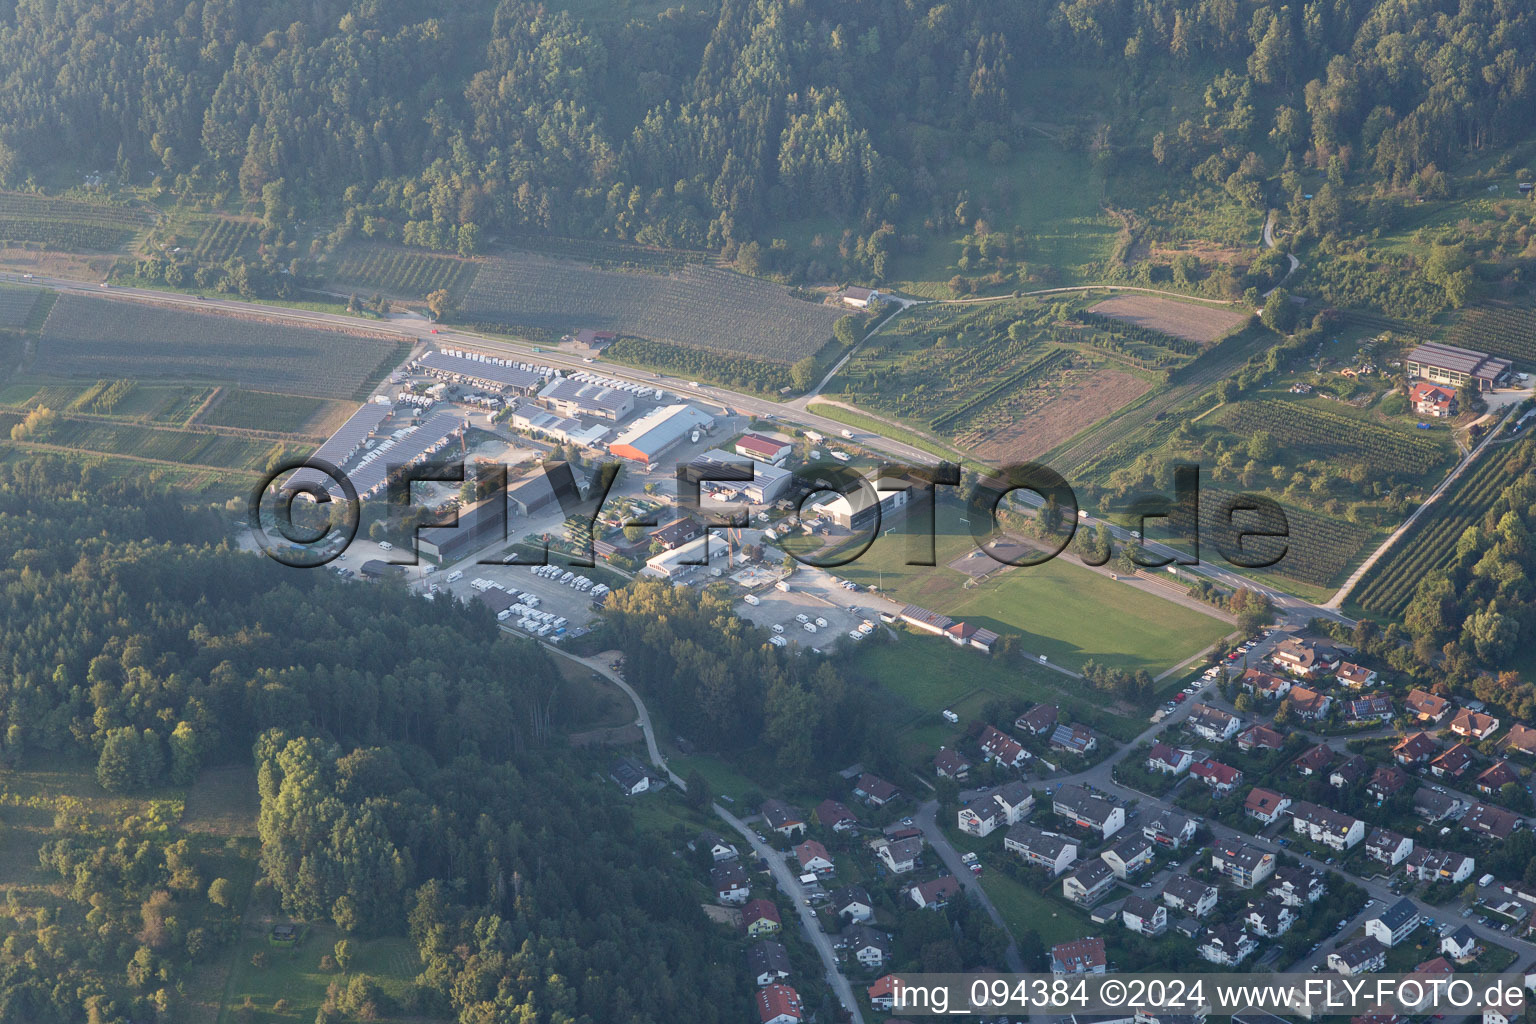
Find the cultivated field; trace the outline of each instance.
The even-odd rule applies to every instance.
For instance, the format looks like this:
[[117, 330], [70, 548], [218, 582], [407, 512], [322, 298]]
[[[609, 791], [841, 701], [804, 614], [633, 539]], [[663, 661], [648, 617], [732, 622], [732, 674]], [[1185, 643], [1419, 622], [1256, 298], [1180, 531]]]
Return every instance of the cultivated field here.
[[1336, 463], [1359, 462], [1380, 473], [1410, 476], [1423, 475], [1447, 460], [1448, 449], [1441, 441], [1315, 408], [1301, 402], [1270, 399], [1238, 402], [1228, 407], [1221, 417], [1222, 425], [1244, 439], [1261, 431], [1269, 433], [1288, 460], [1324, 459]]
[[1120, 408], [1147, 392], [1153, 386], [1150, 381], [1132, 374], [1092, 364], [1086, 364], [1065, 374], [1043, 391], [1043, 400], [1025, 409], [1006, 402], [993, 409], [993, 415], [1003, 418], [1001, 424], [986, 434], [965, 434], [956, 439], [986, 463], [998, 465], [1034, 460], [1105, 414], [1105, 410]]
[[9, 243], [30, 243], [50, 249], [112, 251], [120, 248], [138, 232], [151, 224], [153, 218], [148, 211], [138, 208], [69, 200], [14, 193], [0, 193], [0, 240]]
[[[1305, 583], [1325, 588], [1335, 583], [1376, 534], [1365, 526], [1291, 506], [1284, 506], [1289, 535], [1284, 541], [1284, 554], [1268, 571]], [[1203, 486], [1201, 492], [1201, 529], [1202, 559], [1219, 560], [1218, 545], [1224, 542], [1230, 548], [1237, 547], [1235, 535], [1219, 514], [1232, 494], [1215, 487]], [[1278, 551], [1261, 545], [1279, 543], [1251, 537], [1241, 548], [1246, 553]], [[1240, 513], [1233, 517], [1239, 530], [1247, 523]]]
[[1231, 308], [1192, 303], [1151, 295], [1121, 293], [1100, 302], [1090, 308], [1092, 312], [1201, 344], [1210, 343], [1238, 328], [1249, 319], [1248, 315]]
[[37, 289], [0, 286], [0, 328], [20, 329], [27, 325], [39, 298], [44, 293]]
[[259, 225], [256, 221], [222, 217], [208, 219], [192, 248], [194, 257], [203, 262], [219, 263], [236, 256], [253, 254], [259, 232]]
[[38, 439], [41, 443], [89, 452], [147, 460], [199, 466], [214, 469], [261, 470], [270, 458], [306, 454], [309, 447], [213, 432], [152, 427], [113, 421], [62, 417], [51, 433]]
[[222, 382], [258, 390], [343, 399], [365, 396], [375, 382], [405, 355], [405, 345], [394, 337], [294, 325], [262, 318], [198, 313], [155, 304], [68, 295], [61, 296], [48, 320], [39, 343], [35, 372], [45, 376]]
[[60, 411], [100, 414], [137, 422], [184, 426], [190, 417], [213, 392], [214, 388], [192, 385], [148, 385], [130, 381], [100, 381], [90, 384], [79, 382], [65, 384], [25, 378], [0, 389], [0, 406], [26, 411], [41, 406]]
[[391, 246], [371, 244], [356, 244], [347, 247], [335, 263], [332, 278], [334, 284], [401, 297], [423, 299], [432, 291], [446, 289], [456, 296], [461, 296], [475, 276], [477, 266], [474, 262], [456, 257]]
[[1525, 369], [1536, 368], [1536, 309], [1501, 304], [1478, 307], [1467, 311], [1449, 336], [1448, 343], [1510, 359]]
[[1488, 509], [1505, 496], [1508, 486], [1520, 478], [1529, 450], [1529, 440], [1522, 440], [1510, 445], [1493, 446], [1436, 501], [1359, 582], [1348, 600], [1364, 611], [1389, 618], [1401, 617], [1420, 582], [1429, 572], [1445, 567], [1455, 559], [1457, 541], [1468, 527], [1481, 521]]
[[737, 354], [787, 364], [817, 352], [831, 336], [833, 324], [846, 310], [795, 300], [780, 286], [715, 268], [690, 265], [671, 275], [616, 272], [530, 254], [513, 254], [484, 261], [461, 303], [462, 320], [556, 335], [583, 328], [600, 329], [703, 350]]
[[357, 408], [351, 403], [306, 396], [231, 389], [222, 392], [208, 410], [197, 420], [200, 425], [284, 433], [308, 436], [327, 436]]

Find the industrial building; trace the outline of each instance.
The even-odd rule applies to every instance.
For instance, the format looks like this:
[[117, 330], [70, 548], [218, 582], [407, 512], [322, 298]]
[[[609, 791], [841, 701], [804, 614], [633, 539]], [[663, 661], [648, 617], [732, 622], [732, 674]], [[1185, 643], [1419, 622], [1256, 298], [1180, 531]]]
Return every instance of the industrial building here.
[[457, 525], [452, 527], [424, 528], [420, 531], [418, 549], [421, 556], [441, 564], [457, 561], [483, 547], [507, 539], [507, 506], [497, 495], [460, 510]]
[[692, 435], [694, 431], [705, 432], [713, 426], [715, 420], [702, 410], [686, 404], [676, 404], [655, 408], [630, 424], [609, 446], [609, 451], [616, 456], [648, 465]]
[[[394, 410], [388, 401], [368, 403], [357, 410], [314, 453], [313, 458], [339, 468], [363, 447]], [[284, 489], [292, 490], [302, 485], [309, 485], [326, 488], [337, 498], [339, 488], [326, 473], [311, 469], [301, 469], [294, 472], [283, 485]]]
[[[739, 494], [753, 504], [766, 505], [775, 501], [788, 490], [794, 479], [792, 473], [775, 465], [749, 461], [719, 449], [711, 449], [695, 458], [690, 465], [707, 476], [702, 485], [710, 490]], [[707, 475], [724, 468], [749, 469], [754, 473], [751, 481], [710, 480]]]
[[1509, 375], [1512, 365], [1510, 360], [1494, 357], [1486, 353], [1438, 343], [1425, 343], [1416, 347], [1405, 357], [1404, 367], [1406, 374], [1451, 387], [1459, 387], [1469, 380], [1474, 381], [1479, 391], [1492, 391]]
[[563, 444], [575, 444], [585, 447], [597, 448], [611, 435], [611, 428], [600, 424], [585, 425], [578, 420], [565, 417], [530, 403], [521, 403], [511, 411], [508, 422], [513, 428]]
[[812, 507], [813, 512], [828, 517], [840, 527], [850, 530], [861, 530], [869, 528], [906, 505], [910, 496], [910, 489], [905, 489], [886, 492], [876, 500], [877, 493], [871, 489], [861, 487], [851, 495], [840, 495], [827, 501], [814, 503]]
[[754, 433], [748, 433], [739, 438], [734, 447], [737, 454], [777, 466], [782, 465], [793, 450], [791, 442], [778, 440]]
[[525, 516], [531, 516], [557, 503], [557, 499], [553, 488], [545, 471], [539, 470], [510, 483], [507, 490], [507, 498], [510, 509], [515, 513]]
[[479, 354], [452, 350], [427, 352], [412, 365], [437, 379], [464, 383], [485, 389], [529, 395], [536, 391], [546, 377], [540, 371], [524, 369], [511, 360]]
[[[729, 541], [724, 537], [714, 533], [708, 533], [673, 549], [659, 553], [649, 559], [641, 570], [640, 575], [665, 579], [669, 579], [693, 569], [700, 568], [699, 563], [707, 562], [711, 567], [724, 568], [731, 549]], [[745, 556], [738, 547], [738, 560], [744, 560]]]
[[538, 394], [538, 402], [559, 416], [570, 418], [586, 416], [617, 423], [634, 411], [634, 397], [626, 392], [592, 383], [584, 383], [560, 377], [546, 385]]

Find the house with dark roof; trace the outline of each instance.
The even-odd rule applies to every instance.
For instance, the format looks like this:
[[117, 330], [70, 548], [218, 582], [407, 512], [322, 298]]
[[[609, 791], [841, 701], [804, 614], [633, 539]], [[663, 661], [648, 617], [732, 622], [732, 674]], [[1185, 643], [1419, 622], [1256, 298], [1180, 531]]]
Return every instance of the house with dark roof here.
[[1506, 839], [1521, 827], [1522, 820], [1518, 815], [1499, 807], [1481, 802], [1476, 804], [1470, 809], [1462, 820], [1463, 827], [1485, 838]]
[[914, 871], [920, 861], [924, 846], [924, 840], [920, 835], [887, 843], [876, 852], [879, 858], [893, 874], [902, 874]]
[[1092, 730], [1085, 725], [1074, 723], [1072, 724], [1058, 724], [1051, 734], [1049, 744], [1052, 749], [1083, 756], [1097, 748], [1097, 740]]
[[1334, 673], [1342, 659], [1340, 652], [1326, 643], [1312, 639], [1291, 637], [1281, 641], [1274, 649], [1271, 655], [1271, 662], [1294, 675], [1314, 678]]
[[1394, 709], [1389, 697], [1377, 694], [1349, 701], [1346, 706], [1345, 713], [1346, 720], [1354, 722], [1387, 722], [1393, 717]]
[[818, 805], [813, 813], [817, 822], [825, 827], [831, 828], [834, 832], [843, 833], [854, 831], [860, 823], [856, 814], [841, 802], [828, 798]]
[[879, 968], [889, 960], [891, 949], [891, 938], [889, 934], [864, 924], [853, 924], [844, 929], [834, 942], [834, 948], [848, 955], [867, 968]]
[[968, 777], [971, 765], [968, 759], [958, 751], [952, 748], [941, 748], [933, 761], [936, 777], [963, 780]]
[[1419, 913], [1415, 904], [1409, 899], [1401, 898], [1367, 920], [1364, 927], [1366, 933], [1388, 948], [1395, 946], [1401, 942], [1422, 923], [1423, 919]]
[[874, 912], [871, 898], [862, 886], [855, 885], [847, 885], [831, 891], [828, 905], [834, 914], [845, 920], [853, 922], [864, 922], [872, 919]]
[[1296, 834], [1303, 835], [1312, 841], [1338, 851], [1346, 850], [1363, 841], [1365, 833], [1364, 823], [1353, 817], [1307, 801], [1295, 801], [1291, 809], [1293, 828]]
[[1086, 937], [1053, 946], [1050, 952], [1052, 973], [1057, 975], [1096, 974], [1106, 973], [1107, 965], [1104, 940], [1099, 937]]
[[718, 863], [723, 861], [736, 859], [739, 855], [737, 847], [713, 831], [705, 830], [689, 844], [691, 849], [707, 849], [710, 853], [713, 861]]
[[667, 550], [674, 550], [698, 538], [703, 535], [702, 527], [697, 521], [689, 517], [679, 517], [651, 531], [649, 535], [651, 540]]
[[791, 966], [786, 948], [780, 942], [765, 939], [752, 944], [746, 951], [746, 956], [749, 976], [753, 978], [756, 985], [762, 987], [787, 978], [791, 976]]
[[1234, 967], [1258, 948], [1258, 942], [1240, 928], [1229, 924], [1219, 924], [1207, 930], [1197, 949], [1198, 955], [1209, 962], [1224, 966]]
[[1285, 934], [1296, 922], [1297, 916], [1289, 905], [1272, 896], [1267, 896], [1258, 900], [1249, 902], [1243, 921], [1253, 934], [1267, 938], [1278, 938]]
[[737, 860], [729, 860], [716, 864], [711, 870], [711, 883], [718, 902], [728, 905], [741, 905], [746, 903], [750, 894], [750, 887], [745, 872]]
[[1156, 807], [1142, 830], [1143, 836], [1159, 848], [1174, 850], [1179, 850], [1187, 843], [1193, 840], [1196, 830], [1196, 822], [1188, 816], [1164, 807]]
[[957, 826], [963, 832], [979, 837], [984, 837], [994, 832], [1003, 820], [1003, 813], [993, 800], [982, 798], [970, 805], [962, 806], [957, 813]]
[[1279, 751], [1284, 745], [1284, 736], [1279, 732], [1267, 726], [1255, 724], [1239, 734], [1236, 741], [1238, 748], [1245, 752], [1260, 750]]
[[1276, 868], [1268, 893], [1288, 906], [1298, 907], [1317, 902], [1327, 891], [1326, 877], [1319, 871], [1305, 865]]
[[1054, 730], [1059, 718], [1059, 709], [1055, 706], [1041, 703], [1016, 718], [1014, 725], [1018, 731], [1038, 736], [1048, 734]]
[[1059, 875], [1077, 859], [1078, 847], [1074, 841], [1057, 833], [1047, 832], [1022, 822], [1010, 828], [1004, 839], [1004, 849], [1017, 854], [1027, 862], [1044, 866], [1053, 877]]
[[1536, 729], [1521, 723], [1514, 723], [1502, 741], [1504, 748], [1511, 751], [1529, 755], [1536, 755]]
[[1162, 897], [1166, 905], [1183, 913], [1196, 918], [1203, 917], [1215, 908], [1219, 893], [1218, 887], [1183, 874], [1177, 874], [1170, 877], [1163, 887]]
[[1112, 868], [1100, 858], [1085, 860], [1075, 871], [1063, 880], [1063, 894], [1074, 902], [1085, 905], [1093, 903], [1113, 886], [1115, 878]]
[[1385, 965], [1387, 948], [1374, 937], [1366, 936], [1329, 953], [1327, 957], [1327, 965], [1337, 973], [1348, 976], [1352, 976], [1381, 970]]
[[1292, 682], [1288, 679], [1269, 673], [1257, 668], [1247, 668], [1239, 678], [1239, 683], [1243, 689], [1265, 699], [1277, 700], [1286, 696], [1292, 688]]
[[1242, 782], [1243, 776], [1241, 771], [1225, 764], [1206, 758], [1192, 765], [1189, 770], [1191, 776], [1206, 784], [1216, 796], [1223, 796], [1230, 793]]
[[1458, 884], [1469, 879], [1475, 870], [1475, 858], [1462, 853], [1418, 847], [1404, 860], [1402, 866], [1406, 877], [1413, 881], [1427, 882], [1442, 881]]
[[1032, 791], [1021, 781], [1014, 780], [1003, 784], [992, 791], [989, 795], [991, 799], [1003, 813], [1005, 825], [1013, 825], [1027, 817], [1033, 811], [1035, 803]]
[[1365, 841], [1364, 850], [1369, 858], [1389, 867], [1394, 867], [1406, 859], [1413, 849], [1414, 843], [1413, 839], [1388, 829], [1378, 827], [1371, 829]]
[[1053, 796], [1053, 812], [1079, 827], [1091, 830], [1106, 838], [1118, 832], [1125, 825], [1125, 806], [1118, 801], [1097, 792], [1092, 792], [1080, 785], [1061, 785]]
[[1439, 751], [1438, 745], [1426, 732], [1418, 731], [1408, 735], [1392, 748], [1392, 755], [1395, 761], [1401, 765], [1410, 766], [1424, 763], [1432, 759]]
[[1504, 785], [1518, 785], [1518, 775], [1506, 760], [1500, 760], [1477, 776], [1474, 780], [1474, 786], [1479, 792], [1490, 795], [1498, 793]]
[[990, 725], [986, 725], [979, 738], [980, 748], [988, 760], [996, 762], [1006, 767], [1022, 767], [1030, 758], [1029, 753], [1012, 737]]
[[1143, 835], [1128, 834], [1106, 850], [1100, 852], [1100, 857], [1110, 868], [1117, 879], [1124, 880], [1135, 874], [1152, 862], [1153, 843]]
[[1221, 743], [1231, 738], [1240, 730], [1241, 722], [1238, 718], [1208, 704], [1197, 703], [1193, 708], [1185, 723], [1199, 735], [1212, 742]]
[[1299, 775], [1308, 776], [1322, 772], [1335, 761], [1336, 753], [1329, 745], [1320, 743], [1310, 748], [1292, 762], [1293, 766]]
[[667, 782], [648, 769], [633, 758], [625, 756], [616, 759], [610, 766], [609, 776], [620, 788], [626, 796], [632, 796], [662, 788]]
[[1440, 953], [1462, 962], [1475, 958], [1478, 953], [1480, 945], [1476, 934], [1467, 924], [1462, 924], [1453, 931], [1443, 936], [1440, 945]]
[[789, 838], [793, 838], [797, 832], [803, 833], [806, 827], [804, 815], [797, 809], [781, 800], [772, 798], [765, 801], [760, 808], [760, 812], [769, 828]]
[[899, 795], [899, 790], [891, 783], [870, 773], [863, 773], [855, 784], [853, 792], [855, 796], [877, 807], [886, 805]]
[[1408, 785], [1410, 777], [1395, 765], [1376, 766], [1366, 787], [1367, 793], [1379, 802], [1390, 799]]
[[1274, 873], [1276, 863], [1274, 854], [1252, 845], [1239, 842], [1218, 842], [1212, 847], [1211, 862], [1212, 868], [1240, 888], [1254, 888]]
[[1167, 929], [1168, 923], [1167, 907], [1139, 894], [1133, 894], [1124, 901], [1121, 910], [1121, 919], [1126, 928], [1141, 935], [1152, 937], [1160, 935]]
[[1427, 786], [1418, 789], [1414, 794], [1412, 800], [1415, 813], [1432, 823], [1436, 823], [1454, 815], [1467, 806], [1457, 797]]
[[1341, 763], [1331, 768], [1329, 774], [1329, 784], [1336, 789], [1343, 789], [1358, 782], [1365, 777], [1369, 769], [1369, 763], [1359, 755], [1352, 755]]
[[960, 886], [955, 877], [947, 875], [913, 886], [908, 892], [913, 901], [922, 909], [942, 909], [958, 894]]

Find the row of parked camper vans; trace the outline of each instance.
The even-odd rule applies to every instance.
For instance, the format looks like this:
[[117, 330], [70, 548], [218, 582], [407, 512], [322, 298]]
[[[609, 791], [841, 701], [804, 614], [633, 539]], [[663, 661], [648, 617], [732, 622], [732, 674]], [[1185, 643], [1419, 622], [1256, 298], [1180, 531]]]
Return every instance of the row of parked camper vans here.
[[594, 597], [599, 597], [609, 592], [611, 588], [604, 584], [598, 583], [587, 577], [554, 565], [529, 566], [534, 574], [571, 587], [581, 592], [589, 593]]

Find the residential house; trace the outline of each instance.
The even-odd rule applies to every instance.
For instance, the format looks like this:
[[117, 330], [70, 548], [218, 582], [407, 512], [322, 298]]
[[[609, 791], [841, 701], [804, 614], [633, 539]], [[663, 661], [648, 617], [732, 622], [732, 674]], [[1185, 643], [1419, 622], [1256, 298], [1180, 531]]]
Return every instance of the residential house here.
[[1472, 806], [1462, 820], [1463, 827], [1483, 837], [1502, 840], [1508, 838], [1522, 825], [1522, 820], [1518, 815], [1498, 807], [1485, 803], [1477, 803]]
[[859, 885], [848, 885], [836, 889], [830, 894], [829, 905], [834, 914], [840, 918], [850, 922], [858, 923], [870, 921], [874, 915], [872, 900], [866, 891]]
[[1340, 652], [1328, 644], [1310, 639], [1287, 638], [1278, 644], [1271, 655], [1272, 663], [1294, 675], [1309, 678], [1316, 678], [1334, 673], [1342, 660]]
[[1352, 689], [1365, 689], [1376, 684], [1380, 676], [1376, 671], [1348, 661], [1341, 661], [1335, 673], [1336, 677], [1341, 684]]
[[1195, 733], [1212, 742], [1220, 743], [1232, 738], [1241, 728], [1240, 719], [1208, 704], [1197, 703], [1192, 710], [1185, 722]]
[[1413, 881], [1424, 882], [1446, 881], [1454, 885], [1470, 879], [1475, 869], [1475, 858], [1459, 852], [1434, 850], [1418, 846], [1404, 860], [1402, 866], [1406, 877]]
[[1020, 767], [1031, 757], [1016, 740], [992, 726], [988, 724], [983, 730], [979, 740], [981, 750], [988, 760], [996, 762], [1007, 767]]
[[805, 817], [799, 810], [778, 799], [769, 799], [761, 805], [760, 812], [770, 829], [788, 838], [794, 838], [797, 832], [802, 834], [806, 828]]
[[815, 840], [807, 840], [793, 848], [802, 872], [813, 872], [819, 876], [830, 875], [834, 870], [833, 860], [823, 844]]
[[1457, 735], [1464, 735], [1472, 740], [1484, 740], [1499, 731], [1499, 720], [1492, 715], [1462, 707], [1450, 721], [1450, 730]]
[[957, 824], [960, 831], [979, 837], [985, 837], [995, 830], [1002, 820], [1002, 813], [994, 801], [982, 797], [972, 805], [962, 806], [957, 813]]
[[1143, 835], [1130, 834], [1120, 840], [1107, 850], [1101, 852], [1100, 857], [1110, 868], [1117, 879], [1125, 880], [1152, 862], [1153, 843]]
[[1312, 841], [1339, 851], [1349, 849], [1364, 839], [1365, 827], [1363, 822], [1348, 815], [1305, 801], [1296, 801], [1291, 807], [1293, 830], [1298, 834], [1303, 835]]
[[1490, 795], [1498, 793], [1505, 785], [1518, 785], [1518, 775], [1506, 760], [1501, 760], [1480, 774], [1474, 780], [1474, 785], [1479, 792]]
[[1384, 695], [1377, 694], [1349, 701], [1346, 706], [1345, 719], [1352, 722], [1387, 722], [1394, 716], [1394, 709], [1391, 699]]
[[1013, 726], [1019, 731], [1036, 736], [1047, 735], [1054, 731], [1059, 719], [1059, 709], [1054, 705], [1040, 704], [1016, 718]]
[[1439, 747], [1429, 735], [1421, 730], [1408, 735], [1392, 748], [1392, 756], [1398, 764], [1411, 767], [1431, 760], [1439, 752]]
[[1315, 690], [1298, 684], [1291, 689], [1288, 699], [1295, 714], [1302, 720], [1317, 720], [1326, 716], [1332, 704], [1332, 698]]
[[1369, 858], [1389, 867], [1394, 867], [1404, 861], [1413, 850], [1414, 842], [1412, 838], [1384, 828], [1372, 828], [1365, 841], [1364, 851]]
[[1245, 799], [1245, 814], [1267, 825], [1276, 821], [1290, 807], [1291, 801], [1288, 796], [1275, 791], [1259, 787], [1253, 787]]
[[756, 939], [780, 932], [783, 926], [777, 906], [768, 899], [756, 899], [747, 903], [742, 912], [743, 925], [748, 935]]
[[757, 991], [756, 1000], [760, 1024], [798, 1024], [805, 1020], [805, 1011], [799, 995], [794, 988], [783, 984], [771, 984]]
[[1207, 930], [1197, 949], [1198, 955], [1209, 962], [1222, 966], [1235, 967], [1258, 948], [1258, 942], [1241, 929], [1229, 924], [1219, 924]]
[[1085, 861], [1071, 874], [1063, 880], [1063, 894], [1069, 899], [1080, 904], [1091, 904], [1112, 887], [1116, 877], [1110, 866], [1101, 859], [1091, 859]]
[[634, 758], [624, 756], [616, 759], [610, 766], [610, 779], [616, 783], [626, 796], [635, 796], [661, 787], [665, 782], [649, 771]]
[[746, 903], [750, 894], [750, 887], [744, 870], [735, 859], [715, 864], [711, 869], [711, 883], [718, 902], [728, 905], [741, 905]]
[[1052, 946], [1050, 953], [1052, 973], [1058, 975], [1101, 974], [1107, 971], [1107, 960], [1104, 941], [1101, 937], [1085, 937]]
[[1292, 763], [1296, 771], [1303, 776], [1310, 776], [1323, 771], [1332, 764], [1336, 756], [1334, 750], [1326, 744], [1317, 744], [1305, 752]]
[[1032, 791], [1021, 781], [1011, 781], [1000, 786], [989, 795], [991, 799], [1003, 813], [1004, 817], [1003, 823], [1011, 826], [1028, 817], [1034, 808], [1034, 797]]
[[1433, 824], [1453, 816], [1465, 808], [1465, 804], [1458, 798], [1450, 794], [1428, 786], [1423, 786], [1414, 793], [1412, 800], [1415, 813]]
[[872, 1008], [881, 1011], [889, 1011], [893, 1008], [895, 1000], [895, 974], [886, 974], [867, 987], [866, 991]]
[[864, 773], [858, 778], [853, 791], [855, 796], [877, 807], [885, 806], [900, 794], [896, 786], [881, 778], [869, 773]]
[[962, 780], [968, 777], [971, 765], [968, 759], [958, 751], [951, 748], [941, 748], [939, 752], [934, 759], [935, 772], [938, 777]]
[[1407, 1013], [1416, 1015], [1429, 1013], [1436, 1004], [1439, 989], [1434, 983], [1445, 984], [1454, 974], [1454, 967], [1445, 957], [1440, 956], [1421, 962], [1414, 967], [1410, 979], [1424, 986], [1424, 992], [1421, 997], [1411, 998], [1399, 995], [1397, 1003]]
[[1421, 723], [1438, 723], [1443, 720], [1453, 707], [1448, 699], [1421, 689], [1414, 688], [1404, 701], [1406, 709]]
[[1268, 890], [1269, 894], [1288, 906], [1299, 907], [1316, 902], [1326, 893], [1327, 887], [1325, 876], [1319, 870], [1303, 865], [1276, 868], [1274, 879]]
[[818, 805], [814, 812], [815, 819], [822, 825], [831, 829], [837, 833], [848, 833], [856, 830], [860, 823], [856, 814], [841, 802], [828, 798]]
[[924, 848], [924, 841], [920, 835], [915, 837], [885, 843], [878, 849], [877, 856], [893, 874], [903, 874], [915, 870]]
[[1369, 766], [1365, 759], [1358, 755], [1352, 755], [1343, 762], [1333, 767], [1329, 774], [1329, 784], [1336, 789], [1344, 789], [1358, 782], [1366, 776]]
[[1215, 908], [1219, 893], [1218, 887], [1183, 874], [1178, 874], [1170, 877], [1163, 887], [1162, 896], [1166, 905], [1185, 914], [1197, 918], [1203, 917]]
[[943, 909], [959, 891], [959, 883], [955, 877], [947, 875], [913, 886], [908, 893], [918, 907], [924, 909]]
[[1149, 771], [1177, 775], [1189, 769], [1193, 761], [1192, 751], [1178, 749], [1160, 742], [1153, 745], [1149, 752], [1146, 764]]
[[1168, 921], [1167, 907], [1140, 895], [1132, 895], [1125, 900], [1121, 910], [1122, 923], [1131, 931], [1150, 937], [1161, 935], [1167, 929]]
[[1410, 782], [1410, 777], [1395, 765], [1376, 767], [1366, 787], [1367, 793], [1379, 802], [1384, 802], [1399, 793]]
[[1223, 796], [1232, 792], [1242, 781], [1242, 772], [1234, 768], [1208, 758], [1191, 765], [1189, 770], [1191, 776], [1203, 782], [1218, 796]]
[[1058, 724], [1051, 734], [1049, 743], [1052, 749], [1083, 756], [1097, 748], [1097, 739], [1091, 729], [1081, 724]]
[[1195, 821], [1189, 816], [1159, 806], [1154, 809], [1151, 819], [1143, 826], [1142, 835], [1157, 847], [1173, 850], [1179, 850], [1187, 843], [1193, 840], [1197, 827]]
[[1401, 898], [1367, 920], [1364, 927], [1367, 935], [1374, 938], [1383, 945], [1390, 948], [1400, 943], [1422, 923], [1423, 919], [1412, 901], [1406, 898]]
[[1414, 412], [1421, 416], [1436, 418], [1450, 418], [1458, 415], [1459, 407], [1457, 392], [1447, 387], [1422, 380], [1415, 383], [1408, 394], [1409, 403]]
[[791, 976], [791, 966], [787, 951], [783, 944], [773, 940], [764, 939], [755, 943], [747, 949], [746, 954], [749, 974], [760, 988]]
[[1536, 729], [1521, 723], [1513, 723], [1501, 744], [1508, 750], [1528, 755], [1536, 755]]
[[1046, 832], [1022, 822], [1010, 828], [1004, 839], [1004, 849], [1019, 854], [1026, 862], [1045, 866], [1052, 877], [1058, 876], [1077, 859], [1078, 847], [1075, 842], [1057, 833]]
[[1077, 785], [1061, 785], [1053, 796], [1053, 811], [1077, 826], [1095, 831], [1106, 839], [1117, 832], [1125, 825], [1125, 807], [1115, 800]]
[[878, 968], [884, 965], [889, 958], [891, 949], [891, 939], [889, 934], [864, 924], [854, 924], [847, 927], [840, 935], [834, 943], [835, 948], [850, 956], [867, 968]]
[[1263, 698], [1274, 700], [1282, 699], [1290, 692], [1292, 685], [1291, 680], [1254, 668], [1247, 668], [1239, 678], [1239, 682], [1243, 689]]
[[1274, 873], [1276, 862], [1273, 854], [1254, 846], [1239, 842], [1218, 842], [1212, 849], [1212, 868], [1241, 888], [1254, 888]]
[[1330, 968], [1339, 974], [1350, 976], [1381, 970], [1385, 965], [1387, 948], [1372, 936], [1365, 936], [1328, 954], [1327, 963]]
[[1465, 743], [1459, 742], [1432, 760], [1429, 765], [1431, 773], [1439, 777], [1450, 778], [1459, 777], [1474, 760], [1474, 752], [1472, 747]]
[[1260, 750], [1279, 751], [1284, 745], [1284, 736], [1279, 732], [1267, 726], [1255, 724], [1239, 734], [1236, 741], [1238, 748], [1245, 752]]
[[1480, 945], [1475, 932], [1467, 924], [1462, 924], [1441, 938], [1440, 952], [1454, 960], [1464, 962], [1474, 958], [1478, 954]]
[[1265, 938], [1278, 938], [1287, 932], [1296, 922], [1297, 916], [1291, 906], [1272, 896], [1267, 896], [1255, 901], [1249, 901], [1243, 921], [1252, 933]]
[[713, 861], [717, 863], [735, 859], [739, 856], [737, 847], [713, 831], [705, 830], [689, 846], [693, 849], [705, 849], [709, 851]]

